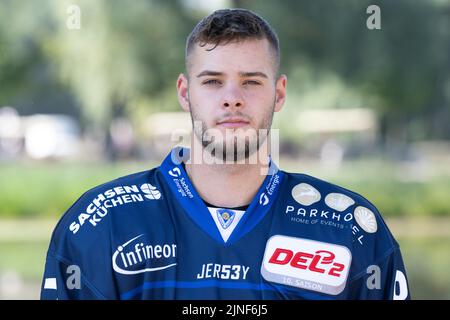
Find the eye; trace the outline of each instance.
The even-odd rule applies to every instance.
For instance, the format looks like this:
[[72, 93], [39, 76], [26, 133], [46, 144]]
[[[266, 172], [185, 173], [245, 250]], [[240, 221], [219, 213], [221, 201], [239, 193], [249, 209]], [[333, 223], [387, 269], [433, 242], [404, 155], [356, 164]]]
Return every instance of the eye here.
[[212, 80], [207, 80], [202, 83], [202, 84], [207, 85], [219, 85], [221, 84], [220, 81], [219, 81], [215, 79], [210, 79]]
[[245, 85], [259, 85], [261, 84], [257, 81], [252, 80], [248, 80], [243, 83]]

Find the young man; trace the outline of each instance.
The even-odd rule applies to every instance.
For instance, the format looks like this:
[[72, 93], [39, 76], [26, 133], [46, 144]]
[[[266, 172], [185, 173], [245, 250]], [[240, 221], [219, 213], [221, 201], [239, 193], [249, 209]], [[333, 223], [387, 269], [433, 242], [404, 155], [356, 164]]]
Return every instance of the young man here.
[[178, 96], [182, 108], [191, 114], [193, 129], [190, 149], [174, 148], [159, 167], [117, 179], [86, 192], [64, 215], [54, 231], [48, 252], [41, 296], [45, 299], [409, 299], [408, 285], [399, 247], [376, 208], [359, 194], [304, 174], [288, 173], [278, 169], [270, 157], [270, 130], [273, 114], [281, 110], [286, 96], [286, 75], [278, 75], [280, 57], [277, 35], [262, 18], [247, 10], [235, 9], [217, 11], [200, 21], [188, 38], [186, 49], [186, 73], [179, 76], [177, 83]]

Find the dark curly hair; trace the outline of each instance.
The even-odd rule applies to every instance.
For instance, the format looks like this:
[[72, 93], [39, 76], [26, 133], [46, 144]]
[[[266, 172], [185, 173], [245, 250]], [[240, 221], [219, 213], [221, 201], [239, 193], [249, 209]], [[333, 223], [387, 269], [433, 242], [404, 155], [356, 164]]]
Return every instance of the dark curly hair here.
[[280, 61], [280, 53], [278, 36], [269, 24], [260, 16], [246, 9], [221, 9], [214, 12], [200, 21], [187, 38], [185, 54], [186, 68], [188, 70], [188, 57], [196, 43], [203, 47], [207, 44], [214, 44], [213, 48], [206, 50], [211, 51], [220, 44], [226, 44], [232, 41], [239, 41], [251, 39], [267, 39], [274, 53], [275, 67], [276, 72], [278, 72]]

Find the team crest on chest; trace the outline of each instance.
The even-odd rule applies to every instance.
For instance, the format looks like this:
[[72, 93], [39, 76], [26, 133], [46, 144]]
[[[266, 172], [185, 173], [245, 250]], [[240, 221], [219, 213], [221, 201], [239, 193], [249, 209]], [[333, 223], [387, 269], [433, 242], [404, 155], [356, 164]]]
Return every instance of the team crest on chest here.
[[233, 221], [235, 216], [235, 212], [233, 210], [225, 209], [219, 209], [215, 212], [217, 213], [217, 217], [223, 229], [227, 229], [230, 226]]

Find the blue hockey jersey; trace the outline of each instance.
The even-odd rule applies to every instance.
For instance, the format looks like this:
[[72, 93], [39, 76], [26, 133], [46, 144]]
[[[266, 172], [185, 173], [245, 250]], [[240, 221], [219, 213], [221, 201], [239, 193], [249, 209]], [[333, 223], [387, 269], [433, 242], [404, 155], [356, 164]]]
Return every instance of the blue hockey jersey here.
[[245, 210], [208, 207], [198, 195], [182, 165], [189, 155], [189, 149], [174, 148], [159, 167], [120, 178], [92, 189], [81, 196], [63, 216], [53, 232], [47, 256], [41, 294], [41, 299], [297, 299], [410, 299], [405, 269], [399, 247], [376, 208], [362, 196], [343, 188], [304, 174], [290, 173], [279, 170], [272, 161], [269, 172], [252, 202]]

